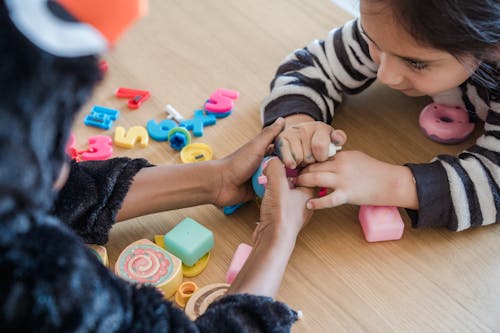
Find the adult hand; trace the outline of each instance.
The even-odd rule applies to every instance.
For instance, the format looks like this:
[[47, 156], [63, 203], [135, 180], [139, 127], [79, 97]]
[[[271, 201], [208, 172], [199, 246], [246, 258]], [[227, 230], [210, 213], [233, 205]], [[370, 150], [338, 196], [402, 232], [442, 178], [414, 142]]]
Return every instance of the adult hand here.
[[274, 141], [278, 134], [282, 131], [284, 124], [284, 118], [278, 118], [273, 124], [263, 129], [259, 135], [230, 155], [220, 160], [214, 161], [217, 166], [216, 176], [220, 176], [220, 187], [216, 194], [213, 203], [218, 206], [226, 206], [248, 201], [254, 198], [255, 196], [250, 180], [253, 174], [257, 169], [262, 161], [267, 150]]
[[338, 146], [345, 144], [347, 136], [343, 130], [336, 130], [329, 125], [319, 121], [307, 121], [300, 123], [296, 123], [289, 126], [279, 135], [276, 141], [276, 150], [287, 168], [293, 169], [306, 166], [312, 163], [326, 161], [328, 158], [329, 145], [332, 142]]
[[413, 175], [408, 167], [388, 163], [378, 160], [358, 151], [341, 151], [331, 160], [321, 163], [317, 163], [309, 166], [303, 170], [297, 179], [297, 185], [312, 187], [326, 187], [332, 192], [323, 197], [310, 200], [306, 206], [310, 209], [319, 209], [338, 206], [346, 203], [360, 205], [387, 205], [417, 209], [418, 202]]
[[309, 188], [303, 188], [299, 187], [291, 188], [288, 181], [283, 163], [277, 158], [272, 158], [268, 162], [263, 172], [267, 177], [268, 181], [262, 202], [260, 216], [260, 221], [254, 233], [254, 242], [257, 243], [264, 233], [270, 233], [274, 236], [294, 241], [297, 235], [304, 225], [308, 222], [312, 215], [312, 211], [306, 208], [306, 203], [313, 195], [313, 190]]

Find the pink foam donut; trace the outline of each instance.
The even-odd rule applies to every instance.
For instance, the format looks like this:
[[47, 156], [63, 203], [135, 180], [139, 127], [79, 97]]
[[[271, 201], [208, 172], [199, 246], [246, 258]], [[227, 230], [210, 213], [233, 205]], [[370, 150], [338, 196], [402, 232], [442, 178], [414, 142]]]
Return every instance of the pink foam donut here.
[[475, 124], [469, 121], [469, 116], [466, 110], [461, 107], [448, 106], [443, 104], [431, 103], [422, 110], [419, 117], [419, 123], [422, 130], [427, 137], [437, 142], [448, 144], [452, 144], [461, 142], [467, 139], [474, 129]]

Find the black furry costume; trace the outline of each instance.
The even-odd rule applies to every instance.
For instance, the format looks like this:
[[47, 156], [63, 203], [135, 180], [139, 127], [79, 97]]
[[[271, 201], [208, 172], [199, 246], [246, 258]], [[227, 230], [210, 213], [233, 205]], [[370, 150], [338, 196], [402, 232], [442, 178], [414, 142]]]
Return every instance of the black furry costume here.
[[210, 306], [206, 313], [193, 322], [164, 298], [154, 287], [133, 285], [117, 277], [100, 263], [92, 252], [84, 245], [84, 241], [103, 244], [133, 176], [142, 168], [150, 165], [143, 159], [119, 158], [97, 162], [72, 163], [70, 177], [58, 197], [52, 187], [66, 158], [64, 149], [75, 113], [89, 98], [95, 85], [101, 78], [97, 57], [62, 58], [54, 56], [38, 48], [20, 33], [9, 19], [4, 0], [0, 4], [0, 90], [3, 95], [0, 99], [0, 299], [0, 331], [7, 332], [286, 332], [297, 318], [296, 312], [270, 298], [250, 295], [233, 295], [224, 297]]

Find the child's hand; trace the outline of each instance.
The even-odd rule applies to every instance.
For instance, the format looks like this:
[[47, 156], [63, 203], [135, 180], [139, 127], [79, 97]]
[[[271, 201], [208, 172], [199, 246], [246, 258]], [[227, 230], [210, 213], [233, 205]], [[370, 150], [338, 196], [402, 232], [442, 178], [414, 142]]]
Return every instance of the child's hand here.
[[322, 162], [328, 159], [329, 146], [331, 142], [338, 146], [342, 146], [346, 140], [346, 134], [341, 130], [335, 130], [328, 124], [318, 121], [310, 121], [288, 126], [278, 137], [275, 144], [275, 150], [286, 166], [290, 169], [294, 169], [298, 167], [303, 167], [315, 162]]
[[284, 119], [280, 118], [271, 125], [263, 129], [261, 133], [249, 142], [230, 155], [220, 160], [209, 161], [217, 168], [213, 173], [213, 177], [219, 177], [221, 180], [215, 180], [216, 187], [212, 203], [221, 207], [248, 201], [256, 197], [252, 187], [250, 180], [253, 174], [257, 169], [262, 161], [264, 155], [284, 126]]
[[312, 187], [326, 187], [333, 192], [323, 197], [310, 200], [306, 206], [310, 209], [319, 209], [338, 206], [346, 203], [360, 205], [386, 205], [410, 208], [417, 208], [418, 204], [415, 185], [411, 171], [405, 166], [394, 165], [380, 161], [358, 151], [341, 151], [331, 160], [321, 163], [317, 163], [309, 166], [303, 170], [297, 179], [297, 185]]

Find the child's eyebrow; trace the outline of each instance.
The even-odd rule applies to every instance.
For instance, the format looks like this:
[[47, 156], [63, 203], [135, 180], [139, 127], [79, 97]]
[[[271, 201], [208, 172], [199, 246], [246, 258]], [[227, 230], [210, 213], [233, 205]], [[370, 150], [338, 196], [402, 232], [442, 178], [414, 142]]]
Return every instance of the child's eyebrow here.
[[[405, 56], [395, 54], [395, 56], [396, 56], [403, 60], [413, 62], [429, 64], [429, 63], [433, 63], [443, 60], [441, 59], [425, 60], [423, 59], [413, 58]], [[378, 49], [379, 47], [375, 41], [367, 34], [362, 24], [360, 24], [362, 34], [364, 34]]]

